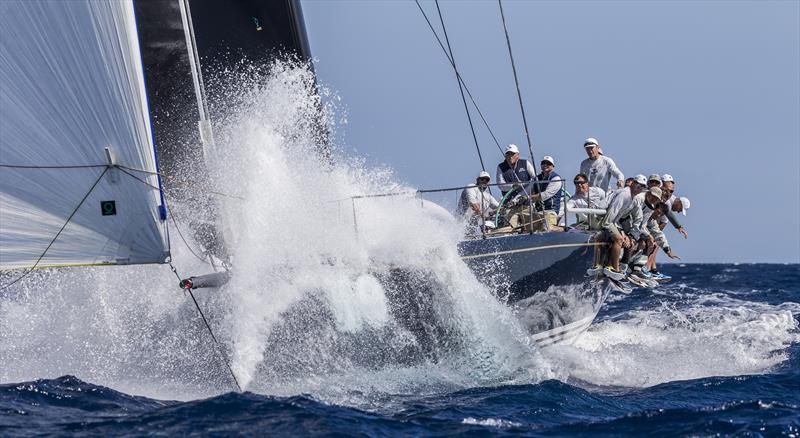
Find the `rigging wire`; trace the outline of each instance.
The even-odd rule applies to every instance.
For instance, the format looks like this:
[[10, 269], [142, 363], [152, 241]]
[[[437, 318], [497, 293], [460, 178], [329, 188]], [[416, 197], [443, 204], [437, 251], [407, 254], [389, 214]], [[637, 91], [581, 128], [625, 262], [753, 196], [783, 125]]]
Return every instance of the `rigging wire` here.
[[509, 55], [514, 78], [521, 112], [531, 161], [537, 175], [538, 171], [535, 159], [533, 154], [531, 137], [529, 131], [524, 107], [523, 103], [516, 69], [511, 46], [502, 4], [502, 0], [498, 0], [499, 7]]
[[[191, 254], [199, 260], [205, 263], [210, 263], [207, 259], [198, 255], [192, 247], [184, 236], [178, 224], [172, 209], [167, 207], [166, 209], [179, 236]], [[119, 169], [124, 173], [138, 181], [143, 184], [155, 190], [159, 190], [159, 188], [136, 176], [128, 172], [123, 169]], [[162, 188], [162, 190], [166, 193], [168, 192]]]
[[439, 5], [439, 1], [435, 0], [435, 3], [439, 18], [447, 46], [449, 57], [454, 70], [465, 110], [476, 149], [478, 155], [482, 170], [486, 170], [482, 156], [472, 120], [465, 96], [462, 84], [460, 79], [460, 75], [456, 66], [454, 57], [447, 33], [445, 24], [443, 20], [443, 16]]
[[501, 154], [504, 153], [501, 146], [489, 124], [474, 98], [463, 78], [455, 67], [455, 63], [448, 53], [448, 52], [424, 10], [420, 5], [419, 0], [415, 0], [415, 2], [442, 50], [455, 71], [460, 84], [462, 84], [473, 105]]
[[52, 239], [33, 265], [15, 279], [8, 283], [0, 287], [0, 291], [6, 289], [24, 278], [34, 271], [49, 250], [83, 204], [101, 180], [103, 176], [107, 173], [111, 166], [106, 165], [104, 170], [98, 177], [91, 187], [86, 193], [78, 204], [73, 210], [65, 222], [60, 229]]
[[[98, 177], [69, 216], [65, 222], [33, 265], [15, 279], [8, 283], [0, 286], [0, 291], [4, 290], [15, 284], [33, 272], [83, 204], [109, 170], [116, 167], [122, 172], [154, 190], [162, 190], [128, 171], [137, 171], [150, 174], [159, 174], [154, 172], [117, 165], [107, 165], [47, 166], [0, 165], [0, 167], [11, 168], [25, 168], [44, 169], [61, 168], [65, 169], [80, 168], [93, 168], [104, 167], [103, 171]], [[217, 347], [215, 351], [227, 368], [238, 391], [243, 391], [223, 350], [223, 346], [216, 337], [191, 288], [188, 292], [199, 315]], [[208, 263], [208, 261], [196, 254], [183, 235], [170, 208], [167, 210], [179, 235], [191, 253], [201, 261]], [[183, 280], [170, 260], [169, 263], [170, 268], [179, 281]]]
[[[208, 321], [201, 308], [192, 291], [192, 287], [187, 290], [205, 326], [210, 334], [213, 341], [216, 345], [215, 351], [230, 373], [234, 383], [239, 392], [242, 392], [242, 388], [239, 383], [227, 357], [223, 349], [223, 346], [216, 337]], [[183, 280], [171, 262], [168, 264], [180, 283]]]

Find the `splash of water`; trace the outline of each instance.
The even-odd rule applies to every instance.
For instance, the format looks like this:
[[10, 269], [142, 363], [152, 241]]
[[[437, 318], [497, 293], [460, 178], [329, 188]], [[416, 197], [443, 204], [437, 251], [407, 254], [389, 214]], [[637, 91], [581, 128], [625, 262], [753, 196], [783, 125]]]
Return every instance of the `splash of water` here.
[[791, 344], [800, 342], [800, 325], [794, 315], [800, 314], [800, 303], [786, 303], [775, 305], [742, 300], [704, 290], [699, 293], [678, 293], [674, 286], [661, 293], [683, 295], [678, 299], [671, 297], [653, 308], [628, 311], [622, 318], [603, 321], [592, 327], [572, 345], [555, 346], [544, 353], [552, 363], [558, 363], [559, 373], [564, 379], [575, 379], [595, 385], [606, 386], [647, 387], [671, 381], [693, 379], [714, 376], [732, 376], [767, 372], [789, 359], [787, 349]]
[[[238, 196], [220, 199], [221, 218], [234, 259], [234, 279], [220, 291], [196, 291], [219, 338], [224, 342], [238, 380], [249, 390], [277, 394], [314, 393], [333, 402], [359, 390], [365, 393], [421, 392], [521, 380], [535, 382], [549, 375], [534, 363], [538, 353], [529, 344], [527, 334], [509, 310], [476, 280], [455, 251], [461, 227], [411, 196], [352, 202], [351, 195], [412, 190], [395, 182], [390, 169], [365, 167], [362, 161], [342, 156], [335, 148], [331, 164], [314, 152], [335, 128], [332, 109], [322, 103], [310, 69], [296, 64], [277, 62], [264, 73], [254, 69], [224, 82], [227, 87], [213, 91], [227, 107], [215, 126], [217, 145], [210, 165], [216, 191]], [[130, 392], [183, 399], [230, 389], [230, 381], [189, 302], [174, 288], [175, 280], [165, 267], [118, 267], [49, 271], [32, 277], [0, 302], [0, 381], [14, 381], [69, 374]], [[173, 240], [176, 264], [182, 273], [201, 273], [210, 270]], [[319, 121], [329, 128], [320, 131]]]

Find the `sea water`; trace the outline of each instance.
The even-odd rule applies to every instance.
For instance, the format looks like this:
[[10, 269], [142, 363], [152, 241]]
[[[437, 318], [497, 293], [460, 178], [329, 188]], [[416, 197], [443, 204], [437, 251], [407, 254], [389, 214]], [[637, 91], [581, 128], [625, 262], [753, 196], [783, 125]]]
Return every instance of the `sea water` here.
[[[211, 168], [222, 227], [234, 258], [232, 281], [222, 289], [193, 291], [220, 344], [213, 343], [190, 298], [176, 288], [177, 279], [166, 266], [93, 268], [35, 272], [0, 296], [0, 435], [9, 436], [49, 434], [353, 434], [395, 434], [520, 433], [527, 434], [626, 433], [800, 433], [800, 294], [798, 265], [665, 265], [675, 280], [654, 290], [637, 290], [629, 296], [613, 295], [589, 330], [570, 344], [538, 349], [507, 307], [473, 276], [456, 254], [459, 227], [410, 195], [352, 202], [352, 195], [413, 190], [397, 182], [388, 168], [370, 168], [334, 146], [332, 163], [320, 164], [312, 150], [335, 135], [342, 117], [334, 96], [323, 89], [320, 101], [310, 71], [292, 64], [275, 63], [266, 75], [258, 71], [236, 72], [230, 86], [215, 90], [229, 108], [215, 125], [217, 147]], [[185, 275], [209, 272], [212, 268], [194, 256], [171, 232], [176, 271]], [[397, 290], [414, 299], [414, 309], [397, 308]], [[179, 218], [189, 209], [177, 199], [170, 201]], [[390, 273], [405, 272], [403, 285]], [[231, 371], [244, 392], [237, 392]]]

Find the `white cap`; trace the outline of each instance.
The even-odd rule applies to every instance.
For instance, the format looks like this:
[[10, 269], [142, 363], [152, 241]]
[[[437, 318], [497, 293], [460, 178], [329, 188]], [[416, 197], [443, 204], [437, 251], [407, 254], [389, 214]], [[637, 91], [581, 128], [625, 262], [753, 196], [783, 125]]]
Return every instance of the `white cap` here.
[[635, 182], [641, 185], [647, 185], [647, 179], [644, 175], [640, 174], [639, 174], [634, 177]]
[[584, 141], [584, 147], [589, 146], [599, 146], [599, 142], [594, 138], [590, 138], [592, 137], [588, 138]]
[[542, 159], [541, 161], [547, 161], [554, 165], [555, 167], [555, 163], [553, 157], [545, 155]]
[[506, 148], [505, 153], [513, 152], [514, 153], [519, 153], [519, 151], [518, 147], [514, 144], [509, 144]]
[[489, 173], [485, 171], [481, 171], [478, 176], [477, 178], [491, 178], [490, 174]]
[[661, 177], [662, 182], [674, 182], [674, 181], [673, 177], [669, 174], [663, 174]]
[[683, 208], [682, 209], [682, 214], [685, 216], [687, 214], [686, 212], [690, 207], [691, 204], [689, 199], [685, 197], [680, 197], [681, 203]]

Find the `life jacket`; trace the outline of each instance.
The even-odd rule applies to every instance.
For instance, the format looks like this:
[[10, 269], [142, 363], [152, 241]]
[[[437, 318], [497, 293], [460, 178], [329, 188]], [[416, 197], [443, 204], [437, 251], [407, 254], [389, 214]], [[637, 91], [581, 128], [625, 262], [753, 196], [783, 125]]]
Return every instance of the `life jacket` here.
[[[511, 184], [518, 182], [529, 182], [532, 178], [527, 169], [527, 160], [520, 158], [515, 164], [513, 169], [505, 160], [498, 165], [499, 168], [506, 183]], [[502, 192], [504, 196], [508, 192]]]
[[[536, 176], [536, 181], [532, 185], [532, 193], [541, 193], [545, 191], [549, 182], [555, 178], [561, 179], [559, 175], [555, 172], [549, 172], [551, 173], [545, 178], [542, 173]], [[558, 190], [551, 198], [543, 201], [544, 210], [553, 210], [557, 215], [560, 211], [561, 202], [562, 196], [562, 190]]]

